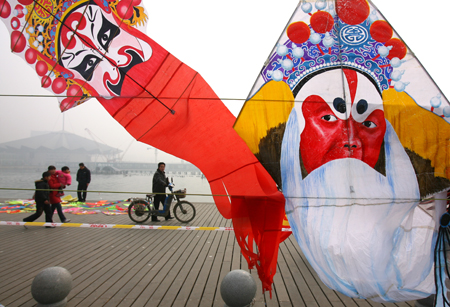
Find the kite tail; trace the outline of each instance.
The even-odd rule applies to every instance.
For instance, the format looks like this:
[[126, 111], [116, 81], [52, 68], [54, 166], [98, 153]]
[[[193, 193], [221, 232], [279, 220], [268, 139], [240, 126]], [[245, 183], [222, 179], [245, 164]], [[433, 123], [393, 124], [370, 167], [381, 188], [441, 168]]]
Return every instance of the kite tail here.
[[450, 272], [447, 257], [450, 257], [450, 228], [448, 227], [450, 223], [450, 214], [446, 212], [442, 216], [440, 220], [440, 224], [437, 241], [436, 243], [434, 259], [435, 263], [435, 280], [436, 290], [435, 307], [446, 307], [450, 306], [450, 303], [448, 297], [449, 285], [450, 287], [449, 280]]
[[256, 267], [260, 279], [262, 283], [263, 292], [268, 290], [271, 294], [273, 280], [276, 270], [279, 244], [291, 233], [284, 234], [281, 230], [284, 213], [284, 197], [280, 192], [279, 195], [271, 195], [267, 197], [250, 196], [242, 197], [232, 197], [232, 207], [233, 215], [232, 219], [236, 237], [241, 249], [242, 254], [246, 259], [250, 269]]
[[224, 217], [231, 218], [237, 241], [241, 249], [242, 254], [247, 261], [249, 269], [256, 268], [262, 284], [263, 291], [271, 291], [271, 286], [276, 270], [279, 244], [291, 234], [291, 232], [281, 232], [285, 213], [284, 207], [285, 201], [283, 194], [277, 190], [275, 185], [266, 171], [259, 163], [253, 163], [231, 173], [219, 180], [210, 181], [210, 185], [217, 207]]

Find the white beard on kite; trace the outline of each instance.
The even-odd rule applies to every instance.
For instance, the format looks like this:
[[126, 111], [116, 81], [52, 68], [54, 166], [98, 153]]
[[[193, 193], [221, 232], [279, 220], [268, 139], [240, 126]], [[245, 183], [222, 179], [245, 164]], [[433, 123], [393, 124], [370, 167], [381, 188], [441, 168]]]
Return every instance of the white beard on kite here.
[[433, 248], [436, 237], [434, 218], [418, 207], [419, 190], [414, 170], [409, 159], [389, 122], [384, 139], [386, 146], [386, 177], [362, 161], [354, 158], [333, 160], [321, 166], [302, 178], [299, 154], [300, 134], [297, 114], [294, 109], [289, 119], [283, 139], [281, 166], [284, 193], [286, 198], [286, 213], [294, 235], [306, 257], [324, 283], [331, 288], [352, 297], [369, 298], [375, 301], [401, 301], [426, 297], [434, 291], [433, 256]]

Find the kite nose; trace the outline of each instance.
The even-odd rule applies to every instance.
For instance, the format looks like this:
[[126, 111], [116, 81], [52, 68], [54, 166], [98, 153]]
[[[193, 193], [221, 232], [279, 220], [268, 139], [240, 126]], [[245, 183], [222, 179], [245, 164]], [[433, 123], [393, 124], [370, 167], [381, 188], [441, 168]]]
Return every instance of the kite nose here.
[[345, 149], [349, 151], [349, 156], [355, 158], [361, 158], [360, 155], [362, 155], [362, 142], [359, 136], [358, 131], [357, 123], [353, 118], [349, 118], [347, 121], [348, 125], [348, 130], [347, 139], [343, 146], [344, 146]]

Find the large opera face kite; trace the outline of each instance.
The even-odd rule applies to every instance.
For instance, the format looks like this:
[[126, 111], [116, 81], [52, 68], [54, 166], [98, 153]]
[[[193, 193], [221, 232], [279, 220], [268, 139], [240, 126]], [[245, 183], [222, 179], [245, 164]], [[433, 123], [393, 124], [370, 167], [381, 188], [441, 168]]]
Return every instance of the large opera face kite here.
[[235, 118], [198, 73], [177, 59], [137, 28], [145, 25], [146, 15], [138, 0], [0, 0], [0, 18], [9, 29], [11, 50], [25, 60], [41, 78], [41, 85], [57, 95], [61, 110], [69, 110], [94, 96], [114, 118], [137, 140], [189, 161], [199, 167], [209, 181], [216, 205], [224, 217], [232, 218], [237, 240], [250, 267], [256, 267], [265, 290], [270, 290], [276, 267], [278, 245], [290, 232], [281, 233], [284, 214], [284, 198], [275, 183], [233, 128]]
[[[365, 0], [301, 1], [262, 70], [249, 98], [241, 112], [234, 127], [281, 188], [286, 199], [286, 213], [296, 239], [308, 260], [326, 285], [351, 297], [368, 298], [378, 301], [402, 301], [422, 298], [436, 292], [445, 294], [445, 260], [444, 243], [435, 250], [439, 218], [445, 210], [446, 200], [438, 200], [427, 206], [420, 203], [421, 199], [450, 189], [450, 105], [414, 56], [371, 2]], [[436, 198], [446, 198], [446, 192]]]

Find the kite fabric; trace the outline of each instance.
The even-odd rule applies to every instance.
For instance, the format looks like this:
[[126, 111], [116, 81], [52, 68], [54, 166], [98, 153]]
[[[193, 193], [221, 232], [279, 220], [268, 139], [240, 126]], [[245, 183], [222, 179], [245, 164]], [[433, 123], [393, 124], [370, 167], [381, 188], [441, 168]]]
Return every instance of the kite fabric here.
[[[351, 297], [393, 302], [420, 299], [436, 293], [434, 266], [436, 254], [438, 293], [446, 293], [444, 279], [449, 277], [440, 269], [447, 253], [442, 250], [448, 247], [448, 234], [438, 236], [442, 239], [435, 251], [440, 216], [446, 211], [446, 192], [450, 187], [450, 104], [419, 62], [371, 1], [362, 0], [307, 0], [301, 1], [261, 71], [234, 127], [282, 190], [286, 200], [285, 210], [294, 235], [304, 254], [323, 282], [329, 287]], [[420, 203], [423, 198], [434, 196], [436, 200], [430, 203]], [[443, 306], [442, 296], [437, 306]]]
[[278, 253], [278, 244], [291, 233], [281, 233], [284, 215], [284, 198], [271, 177], [233, 128], [235, 118], [198, 73], [180, 61], [138, 29], [144, 26], [147, 16], [139, 0], [0, 0], [1, 18], [10, 32], [11, 50], [25, 60], [41, 78], [41, 85], [59, 96], [60, 109], [64, 111], [77, 106], [95, 96], [106, 110], [137, 140], [155, 147], [192, 163], [200, 169], [209, 181], [216, 205], [224, 218], [232, 218], [236, 236], [243, 253], [251, 268], [256, 266], [265, 291], [270, 290], [275, 272]]

